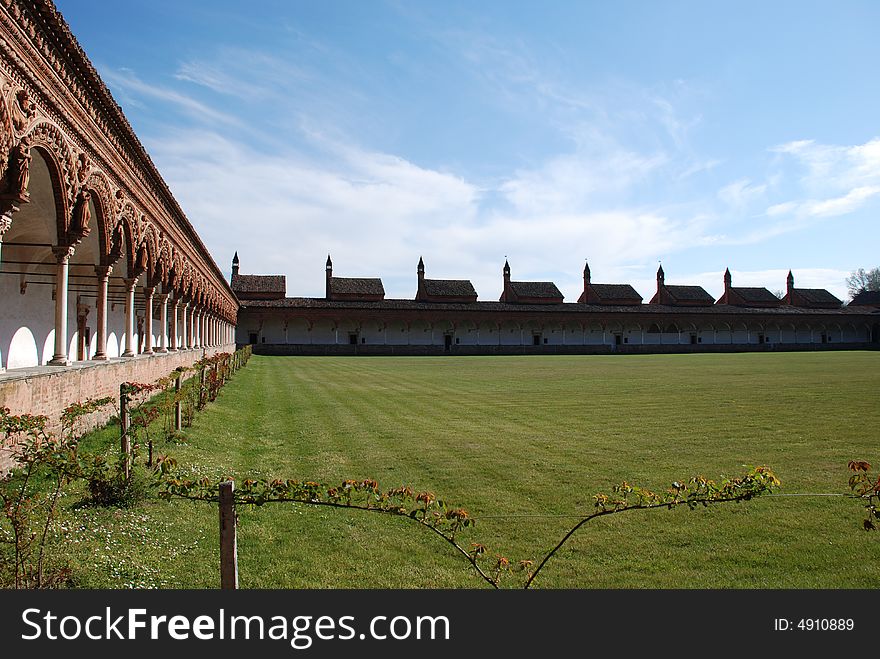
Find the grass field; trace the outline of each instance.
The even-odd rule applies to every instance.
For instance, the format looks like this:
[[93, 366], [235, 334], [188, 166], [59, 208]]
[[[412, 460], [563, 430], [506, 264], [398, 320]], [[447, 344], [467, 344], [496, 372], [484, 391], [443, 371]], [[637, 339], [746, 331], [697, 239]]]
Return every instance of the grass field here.
[[[656, 489], [700, 473], [711, 478], [744, 473], [750, 465], [769, 465], [783, 482], [783, 495], [841, 494], [847, 492], [847, 462], [854, 458], [880, 464], [880, 352], [709, 355], [468, 357], [462, 358], [254, 357], [189, 429], [186, 444], [157, 447], [176, 456], [185, 472], [210, 475], [272, 476], [336, 482], [346, 478], [376, 478], [384, 488], [405, 484], [429, 490], [469, 510], [478, 523], [462, 540], [477, 541], [514, 560], [541, 557], [592, 503], [592, 495], [625, 480]], [[596, 520], [582, 529], [542, 573], [537, 586], [559, 588], [875, 588], [880, 586], [880, 535], [863, 532], [860, 503], [840, 496], [774, 496], [704, 509], [638, 511]], [[278, 504], [240, 510], [239, 562], [241, 586], [257, 588], [326, 587], [482, 587], [466, 563], [429, 532], [405, 520], [361, 513]], [[66, 512], [66, 541], [79, 587], [217, 587], [217, 509], [207, 503], [153, 501], [131, 510], [72, 509]], [[88, 438], [89, 448], [112, 445], [112, 428]]]

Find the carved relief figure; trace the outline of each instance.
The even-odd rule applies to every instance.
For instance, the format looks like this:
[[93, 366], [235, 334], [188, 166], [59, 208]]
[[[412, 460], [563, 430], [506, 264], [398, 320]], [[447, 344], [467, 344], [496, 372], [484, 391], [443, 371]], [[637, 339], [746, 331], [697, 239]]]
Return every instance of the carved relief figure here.
[[20, 142], [13, 150], [13, 158], [12, 162], [13, 168], [12, 176], [10, 176], [10, 193], [14, 194], [23, 200], [29, 199], [28, 187], [29, 185], [29, 168], [32, 157], [30, 153], [30, 149], [24, 142]]
[[86, 153], [83, 152], [79, 154], [77, 161], [77, 177], [80, 184], [84, 183], [88, 175], [91, 165], [90, 159]]
[[109, 262], [114, 264], [121, 257], [124, 240], [124, 228], [121, 219], [116, 225], [113, 230], [110, 243]]
[[26, 90], [22, 89], [16, 93], [16, 104], [13, 105], [14, 110], [12, 119], [15, 129], [20, 133], [24, 132], [30, 122], [36, 116], [36, 108], [34, 104], [31, 100]]
[[91, 218], [90, 202], [91, 194], [89, 190], [81, 190], [75, 206], [70, 229], [70, 234], [72, 241], [79, 241], [90, 233], [89, 223]]

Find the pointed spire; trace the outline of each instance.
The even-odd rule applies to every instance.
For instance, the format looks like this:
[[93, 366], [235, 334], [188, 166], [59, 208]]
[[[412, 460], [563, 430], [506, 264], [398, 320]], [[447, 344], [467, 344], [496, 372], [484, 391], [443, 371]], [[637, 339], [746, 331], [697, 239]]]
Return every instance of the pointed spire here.
[[661, 264], [658, 268], [657, 275], [657, 282], [661, 285], [665, 283], [665, 274]]
[[232, 262], [232, 277], [239, 275], [239, 258], [236, 250]]
[[585, 285], [589, 285], [590, 284], [591, 276], [591, 272], [589, 267], [588, 262], [585, 262], [585, 266], [583, 272]]
[[424, 273], [425, 268], [423, 260], [421, 256], [420, 257], [417, 267], [417, 271], [421, 273]]
[[793, 290], [794, 288], [794, 278], [791, 270], [789, 270], [787, 277], [787, 291], [790, 295]]
[[510, 274], [510, 267], [508, 262], [505, 258], [505, 263], [503, 268], [503, 272], [505, 276], [509, 276]]
[[325, 270], [325, 299], [331, 299], [331, 294], [332, 266], [332, 262], [329, 253], [328, 254]]
[[724, 274], [724, 282], [725, 290], [729, 289], [732, 284], [732, 275], [727, 267]]
[[232, 260], [232, 262], [235, 266], [235, 264], [239, 264], [239, 257], [236, 251]]

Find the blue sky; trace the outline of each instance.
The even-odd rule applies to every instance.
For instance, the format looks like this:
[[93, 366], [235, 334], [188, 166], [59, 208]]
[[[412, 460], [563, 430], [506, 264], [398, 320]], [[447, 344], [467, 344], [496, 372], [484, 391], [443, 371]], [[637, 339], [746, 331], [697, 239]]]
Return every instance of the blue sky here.
[[226, 272], [237, 249], [245, 273], [287, 275], [288, 295], [322, 296], [327, 252], [338, 276], [381, 276], [389, 298], [414, 296], [416, 262], [424, 256], [428, 278], [470, 278], [483, 300], [498, 299], [505, 256], [517, 280], [554, 280], [570, 302], [581, 290], [584, 259], [589, 259], [594, 282], [633, 284], [647, 301], [654, 293], [657, 262], [662, 260], [668, 283], [699, 284], [719, 296], [724, 268], [730, 267], [736, 285], [783, 289], [790, 268], [799, 287], [825, 287], [845, 300], [845, 276], [855, 268], [879, 266], [880, 155], [879, 2], [342, 2], [153, 0], [147, 3], [55, 0], [219, 266]]

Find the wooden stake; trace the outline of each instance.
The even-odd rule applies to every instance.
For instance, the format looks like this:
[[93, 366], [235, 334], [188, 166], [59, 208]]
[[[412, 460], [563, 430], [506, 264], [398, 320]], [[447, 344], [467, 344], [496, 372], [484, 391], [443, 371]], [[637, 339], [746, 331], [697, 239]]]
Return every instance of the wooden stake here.
[[174, 418], [174, 427], [175, 431], [180, 431], [182, 428], [182, 404], [179, 398], [179, 393], [181, 389], [182, 375], [179, 371], [175, 379], [175, 399]]
[[130, 427], [129, 408], [128, 410], [129, 400], [125, 382], [120, 385], [120, 421], [121, 443], [121, 456], [124, 476], [127, 481], [130, 474], [130, 439], [129, 435]]
[[221, 589], [238, 589], [236, 518], [233, 494], [234, 490], [234, 481], [229, 480], [220, 484], [219, 489], [220, 548]]

